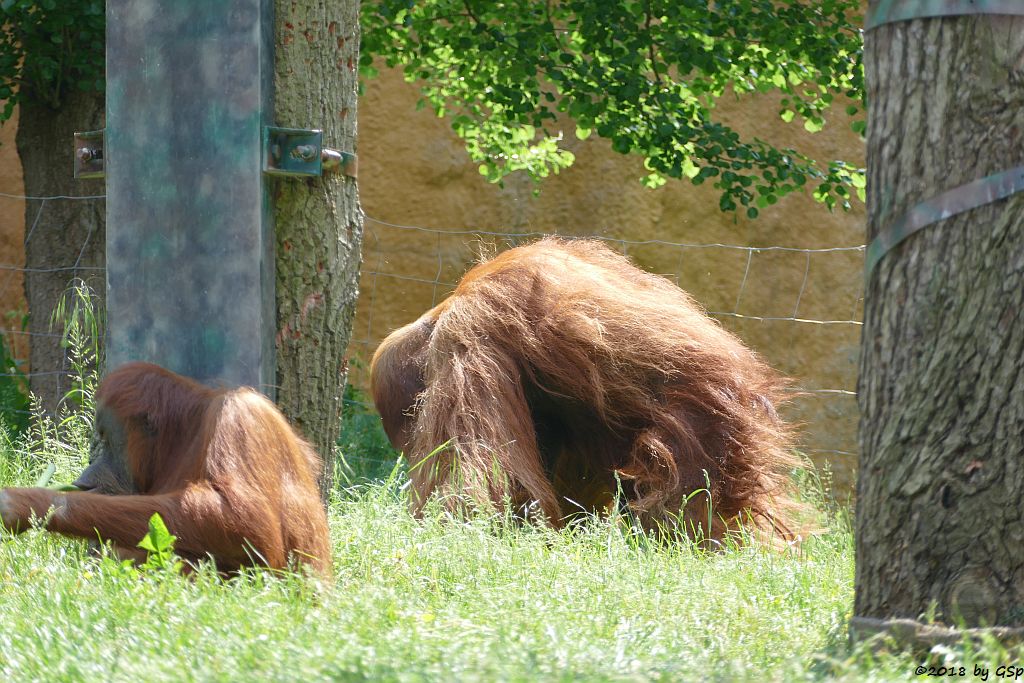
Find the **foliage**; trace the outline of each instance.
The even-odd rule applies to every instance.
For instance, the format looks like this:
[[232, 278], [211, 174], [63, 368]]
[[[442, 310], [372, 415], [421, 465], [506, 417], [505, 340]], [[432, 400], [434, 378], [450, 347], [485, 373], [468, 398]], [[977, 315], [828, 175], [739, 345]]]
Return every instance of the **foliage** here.
[[173, 553], [176, 537], [170, 533], [161, 517], [158, 513], [154, 513], [148, 523], [148, 532], [137, 545], [147, 551], [147, 559], [142, 568], [148, 571], [167, 571], [178, 573], [182, 568], [183, 564]]
[[[713, 115], [717, 98], [775, 91], [782, 94], [780, 116], [787, 121], [799, 118], [808, 132], [822, 129], [827, 110], [839, 101], [849, 102], [848, 115], [862, 114], [859, 102], [863, 96], [862, 43], [859, 21], [860, 0], [631, 0], [622, 2], [508, 0], [497, 3], [480, 0], [379, 0], [363, 3], [363, 74], [374, 75], [374, 59], [402, 66], [408, 79], [421, 83], [423, 96], [439, 115], [450, 115], [453, 127], [488, 180], [497, 181], [519, 169], [539, 178], [572, 164], [573, 155], [559, 145], [566, 116], [574, 122], [576, 137], [585, 138], [593, 132], [610, 140], [614, 151], [643, 155], [649, 186], [663, 184], [666, 177], [690, 179], [695, 185], [711, 179], [721, 191], [720, 206], [724, 211], [746, 206], [748, 215], [799, 188], [812, 187], [815, 197], [829, 206], [847, 206], [851, 193], [863, 191], [863, 172], [837, 160], [823, 167], [793, 149], [780, 149], [758, 138], [746, 139]], [[863, 119], [852, 124], [862, 134]]]
[[0, 7], [3, 22], [0, 31], [0, 99], [6, 100], [0, 115], [0, 123], [9, 119], [19, 99], [30, 96], [58, 108], [69, 89], [85, 91], [102, 91], [104, 87], [105, 4], [103, 0], [1, 0]]
[[[540, 179], [573, 163], [573, 156], [561, 143], [564, 118], [572, 119], [579, 139], [595, 133], [610, 140], [615, 151], [643, 155], [649, 186], [664, 184], [666, 178], [689, 178], [695, 185], [713, 179], [723, 211], [744, 208], [750, 217], [788, 193], [807, 187], [826, 205], [848, 207], [851, 194], [864, 195], [864, 172], [836, 159], [823, 166], [794, 149], [782, 149], [758, 138], [746, 139], [714, 115], [716, 99], [775, 91], [781, 94], [781, 118], [801, 120], [808, 132], [822, 129], [828, 109], [842, 99], [850, 116], [860, 116], [863, 92], [862, 41], [858, 27], [860, 0], [639, 0], [611, 3], [571, 0], [560, 2], [460, 0], [378, 0], [363, 4], [363, 73], [372, 76], [374, 59], [403, 67], [408, 78], [422, 83], [424, 99], [440, 115], [451, 114], [452, 126], [487, 179], [498, 182], [516, 170]], [[0, 0], [4, 20], [0, 40], [0, 99], [7, 98], [0, 120], [8, 119], [18, 99], [29, 94], [57, 108], [68, 89], [103, 90], [104, 0]], [[851, 124], [861, 133], [865, 122], [860, 117]]]
[[98, 305], [98, 297], [80, 279], [64, 292], [51, 317], [51, 327], [60, 327], [62, 344], [66, 350], [69, 363], [71, 387], [59, 403], [55, 415], [50, 415], [45, 411], [38, 397], [31, 396], [31, 419], [26, 432], [18, 441], [18, 450], [22, 457], [18, 465], [31, 473], [44, 472], [39, 477], [45, 483], [52, 479], [57, 482], [69, 482], [74, 480], [88, 462], [88, 450], [93, 431], [94, 407], [94, 394], [98, 385], [97, 356], [100, 351], [100, 331], [102, 324], [102, 310]]
[[[489, 524], [483, 519], [456, 524], [440, 515], [414, 521], [406, 511], [398, 483], [368, 484], [333, 502], [330, 512], [336, 580], [329, 588], [300, 577], [253, 570], [226, 582], [207, 566], [187, 578], [165, 571], [145, 580], [112, 562], [91, 557], [84, 543], [34, 531], [0, 542], [0, 680], [204, 681], [208, 680], [711, 681], [913, 681], [920, 659], [894, 649], [849, 647], [846, 628], [853, 596], [853, 540], [848, 521], [828, 524], [832, 531], [790, 555], [743, 547], [705, 555], [683, 544], [645, 545], [616, 526], [598, 520], [560, 532]], [[1007, 652], [990, 643], [980, 650], [961, 646], [938, 649], [930, 658], [937, 665], [989, 668], [1021, 660], [1022, 650]]]
[[101, 340], [104, 323], [103, 299], [84, 280], [76, 278], [62, 294], [51, 315], [50, 329], [60, 328], [60, 343], [67, 353], [73, 386], [61, 402], [91, 412], [91, 395], [98, 383], [98, 369], [103, 363]]
[[21, 368], [21, 362], [12, 355], [11, 348], [5, 336], [0, 336], [0, 418], [5, 426], [15, 434], [23, 434], [29, 426], [30, 405], [29, 398], [28, 380]]
[[[480, 516], [456, 523], [439, 505], [428, 506], [423, 521], [410, 517], [404, 497], [407, 479], [396, 466], [387, 479], [349, 488], [335, 497], [329, 510], [336, 586], [323, 586], [303, 576], [252, 570], [226, 582], [208, 563], [186, 578], [173, 551], [174, 538], [155, 514], [141, 546], [151, 553], [142, 573], [108, 554], [95, 557], [84, 543], [36, 530], [0, 541], [0, 680], [218, 680], [229, 678], [267, 680], [797, 680], [912, 680], [920, 659], [893, 649], [847, 645], [846, 629], [853, 593], [853, 537], [848, 514], [835, 515], [826, 534], [808, 540], [798, 552], [784, 553], [747, 545], [709, 553], [685, 542], [660, 543], [612, 519], [592, 519], [558, 532]], [[988, 668], [1020, 659], [1024, 652], [987, 645], [943, 647], [929, 657], [937, 665]], [[30, 483], [10, 445], [0, 440], [0, 486]], [[57, 467], [48, 467], [36, 483], [47, 484]], [[88, 444], [70, 445], [84, 462]], [[817, 501], [822, 493], [814, 488], [807, 497]]]
[[[338, 474], [348, 483], [354, 483], [361, 480], [378, 479], [386, 476], [392, 469], [399, 455], [391, 446], [382, 426], [380, 417], [372, 407], [372, 402], [361, 390], [350, 382], [344, 388], [341, 425], [337, 442], [339, 462]], [[357, 362], [353, 360], [353, 366], [358, 366]]]

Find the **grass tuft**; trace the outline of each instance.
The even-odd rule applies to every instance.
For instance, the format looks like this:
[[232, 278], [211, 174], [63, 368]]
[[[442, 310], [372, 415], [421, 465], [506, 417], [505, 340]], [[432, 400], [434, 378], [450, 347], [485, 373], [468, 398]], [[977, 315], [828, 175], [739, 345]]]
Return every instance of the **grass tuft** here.
[[[613, 520], [592, 519], [560, 531], [512, 524], [482, 516], [455, 520], [438, 506], [428, 506], [424, 520], [411, 519], [402, 492], [403, 474], [352, 486], [334, 496], [329, 510], [337, 584], [326, 588], [310, 578], [254, 570], [227, 581], [205, 568], [189, 579], [176, 574], [127, 571], [114, 560], [90, 556], [83, 544], [35, 531], [0, 541], [0, 677], [4, 680], [314, 680], [337, 679], [498, 681], [575, 680], [614, 681], [917, 680], [913, 656], [846, 646], [846, 626], [852, 602], [853, 544], [848, 519], [835, 516], [825, 534], [808, 540], [798, 552], [780, 553], [753, 544], [710, 553], [688, 543], [652, 543]], [[981, 652], [956, 650], [936, 655], [957, 662], [1007, 662], [1014, 657], [993, 645]]]
[[[639, 531], [623, 517], [585, 518], [561, 531], [511, 522], [505, 515], [454, 516], [433, 500], [420, 521], [409, 516], [406, 495], [408, 476], [401, 460], [381, 440], [379, 421], [357, 405], [360, 418], [344, 434], [348, 480], [328, 506], [336, 584], [327, 587], [312, 577], [253, 569], [227, 581], [206, 565], [189, 578], [172, 571], [139, 571], [107, 555], [90, 553], [85, 544], [33, 530], [15, 538], [0, 534], [0, 680], [204, 681], [208, 680], [561, 681], [918, 681], [919, 658], [877, 645], [850, 647], [846, 638], [853, 597], [854, 546], [849, 513], [827, 503], [820, 482], [805, 479], [800, 485], [825, 518], [827, 530], [789, 551], [771, 550], [753, 541], [712, 552], [684, 539], [671, 543]], [[54, 465], [53, 481], [66, 481], [86, 455], [88, 424], [82, 416], [62, 424], [39, 427], [31, 440], [12, 440], [0, 429], [0, 486], [30, 485]], [[929, 659], [935, 665], [988, 668], [1022, 660], [1022, 650], [1007, 652], [993, 642], [982, 646], [936, 650]]]

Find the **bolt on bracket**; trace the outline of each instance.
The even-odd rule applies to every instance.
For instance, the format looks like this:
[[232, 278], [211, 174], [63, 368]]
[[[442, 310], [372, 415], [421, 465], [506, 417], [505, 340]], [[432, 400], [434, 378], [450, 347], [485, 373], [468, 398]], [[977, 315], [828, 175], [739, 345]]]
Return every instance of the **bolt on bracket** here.
[[272, 175], [295, 176], [320, 176], [326, 171], [339, 170], [348, 177], [356, 177], [357, 168], [356, 155], [323, 147], [322, 134], [321, 130], [294, 129], [268, 126], [264, 129], [263, 172]]
[[[319, 176], [326, 172], [337, 171], [354, 178], [357, 174], [357, 158], [355, 154], [323, 147], [322, 131], [273, 127], [265, 127], [263, 138], [263, 172], [272, 175], [295, 176]], [[104, 178], [104, 142], [105, 130], [74, 133], [74, 178], [79, 179]]]
[[79, 179], [104, 178], [104, 130], [97, 131], [79, 132], [74, 133], [74, 178]]

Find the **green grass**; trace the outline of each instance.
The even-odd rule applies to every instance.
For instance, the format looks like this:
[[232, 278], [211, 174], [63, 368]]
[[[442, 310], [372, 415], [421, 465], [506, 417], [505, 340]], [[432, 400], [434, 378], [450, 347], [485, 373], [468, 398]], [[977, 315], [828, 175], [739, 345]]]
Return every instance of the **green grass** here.
[[[394, 466], [398, 453], [392, 447], [382, 427], [380, 418], [372, 406], [372, 399], [351, 383], [346, 383], [342, 405], [342, 423], [337, 442], [340, 457], [336, 471], [338, 479], [345, 484], [387, 476]], [[352, 360], [352, 368], [362, 368], [362, 362]]]
[[[402, 475], [349, 487], [334, 499], [330, 511], [336, 583], [325, 587], [312, 580], [257, 571], [226, 581], [206, 571], [190, 579], [167, 573], [145, 574], [87, 554], [83, 544], [36, 531], [0, 541], [0, 681], [305, 681], [318, 680], [487, 681], [680, 681], [919, 680], [913, 656], [848, 649], [845, 633], [853, 596], [853, 543], [848, 521], [833, 518], [830, 531], [791, 555], [748, 546], [707, 555], [687, 544], [650, 545], [609, 521], [597, 521], [561, 532], [496, 523], [485, 518], [456, 522], [435, 511], [418, 521], [408, 515], [401, 489]], [[994, 647], [978, 655], [956, 650], [932, 655], [940, 662], [1001, 664], [1021, 660]], [[30, 483], [37, 470], [9, 450], [0, 455], [0, 483]]]

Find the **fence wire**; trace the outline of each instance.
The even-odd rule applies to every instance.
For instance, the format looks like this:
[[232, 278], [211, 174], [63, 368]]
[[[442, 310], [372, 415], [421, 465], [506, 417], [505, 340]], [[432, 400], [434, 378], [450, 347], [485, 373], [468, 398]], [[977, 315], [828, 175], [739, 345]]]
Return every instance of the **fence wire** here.
[[[849, 310], [849, 315], [827, 316], [806, 314], [806, 300], [813, 288], [812, 270], [823, 259], [844, 255], [863, 259], [864, 245], [817, 248], [804, 248], [777, 245], [753, 246], [711, 242], [680, 242], [657, 239], [633, 240], [603, 235], [561, 235], [565, 238], [585, 237], [605, 241], [627, 256], [648, 248], [677, 253], [673, 270], [659, 273], [685, 285], [686, 254], [711, 250], [738, 254], [744, 261], [737, 277], [734, 296], [718, 296], [725, 306], [710, 306], [707, 313], [723, 321], [783, 324], [812, 328], [848, 328], [855, 332], [862, 324], [859, 315], [863, 300], [859, 280], [845, 288], [856, 295], [838, 294], [826, 307], [828, 311]], [[474, 229], [443, 229], [388, 222], [366, 214], [361, 292], [358, 310], [358, 328], [354, 329], [349, 353], [367, 362], [379, 341], [391, 329], [378, 329], [381, 317], [394, 328], [395, 324], [377, 309], [383, 290], [403, 284], [430, 287], [429, 302], [431, 307], [453, 290], [473, 255], [463, 259], [468, 244], [490, 245], [495, 249], [510, 247], [557, 232]], [[802, 260], [799, 284], [785, 315], [751, 308], [752, 269], [764, 256], [782, 254]], [[74, 262], [27, 268], [24, 263], [0, 263], [0, 299], [8, 306], [25, 301], [15, 289], [22, 277], [32, 273], [67, 273], [69, 282], [77, 275], [104, 271], [103, 267], [83, 266], [81, 261], [92, 234], [87, 234]], [[82, 195], [28, 196], [0, 192], [0, 197], [37, 205], [25, 232], [24, 247], [28, 246], [46, 216], [47, 207], [54, 202], [104, 200], [106, 195]], [[796, 386], [798, 393], [820, 400], [846, 402], [842, 408], [828, 408], [826, 412], [838, 416], [856, 414], [856, 393], [850, 376], [850, 386]], [[27, 360], [28, 345], [34, 337], [52, 340], [62, 337], [59, 331], [36, 332], [8, 324], [0, 327], [10, 353], [22, 361]], [[402, 259], [392, 259], [389, 245], [408, 243], [410, 236], [417, 236], [415, 250], [422, 261], [427, 256], [432, 264], [427, 271], [401, 267]], [[849, 439], [842, 443], [808, 444], [805, 452], [847, 458], [855, 457], [856, 445]], [[28, 368], [25, 377], [57, 376], [60, 388], [70, 388], [69, 359], [65, 349], [59, 368]], [[365, 384], [365, 369], [355, 368], [352, 379]], [[3, 371], [0, 378], [21, 374]], [[365, 403], [356, 401], [359, 408], [370, 408]]]
[[[702, 259], [710, 250], [736, 254], [742, 260], [729, 297], [720, 286], [713, 292], [724, 306], [708, 306], [707, 312], [743, 337], [736, 325], [748, 324], [793, 326], [797, 330], [834, 330], [854, 346], [859, 338], [863, 297], [860, 275], [865, 245], [807, 248], [780, 245], [754, 246], [713, 242], [691, 242], [657, 239], [637, 240], [601, 235], [559, 234], [555, 232], [452, 228], [436, 228], [385, 221], [365, 214], [361, 296], [349, 353], [368, 361], [382, 337], [399, 325], [407, 323], [450, 293], [475, 255], [466, 253], [466, 244], [490, 245], [493, 252], [549, 235], [600, 240], [647, 266], [635, 255], [652, 247], [660, 251], [659, 263], [675, 264], [657, 272], [689, 290], [684, 265], [690, 255]], [[844, 422], [844, 435], [829, 434], [830, 426], [804, 424], [820, 434], [805, 442], [804, 452], [825, 457], [839, 457], [851, 464], [856, 455], [855, 435], [852, 429], [856, 415], [855, 373], [850, 362], [840, 385], [809, 385], [798, 378], [795, 390], [800, 401], [821, 403], [809, 411], [827, 420]], [[757, 309], [753, 271], [761, 258], [782, 256], [798, 262], [791, 304], [775, 301], [772, 312]], [[844, 315], [815, 315], [808, 311], [808, 297], [815, 290], [813, 272], [828, 274], [833, 265], [825, 261], [839, 257], [857, 266], [847, 269], [853, 276], [834, 292], [815, 291], [818, 312], [845, 311]], [[404, 293], [399, 298], [424, 302], [416, 312], [397, 321], [393, 310], [396, 289]], [[349, 375], [357, 385], [365, 386], [367, 382], [365, 363]], [[791, 332], [797, 339], [809, 332]], [[413, 295], [417, 287], [421, 296]]]
[[[787, 322], [812, 325], [843, 325], [861, 327], [862, 321], [854, 317], [862, 301], [860, 296], [853, 302], [853, 315], [845, 319], [816, 319], [799, 316], [800, 303], [805, 293], [811, 268], [811, 254], [857, 253], [863, 256], [865, 245], [825, 248], [799, 248], [784, 246], [747, 246], [719, 243], [691, 243], [660, 240], [629, 240], [598, 235], [561, 235], [561, 237], [595, 239], [618, 245], [621, 252], [628, 255], [630, 247], [653, 245], [681, 250], [692, 249], [719, 249], [746, 252], [746, 263], [732, 311], [708, 310], [708, 315], [766, 322]], [[508, 242], [510, 247], [522, 241], [557, 234], [540, 232], [505, 232], [486, 230], [439, 229], [389, 223], [364, 214], [366, 223], [400, 231], [413, 231], [435, 235], [438, 239], [437, 256], [437, 271], [433, 278], [427, 278], [381, 270], [384, 252], [376, 248], [381, 242], [381, 237], [373, 227], [367, 227], [364, 239], [362, 277], [370, 277], [369, 301], [360, 303], [367, 312], [366, 336], [350, 343], [368, 347], [373, 343], [372, 328], [378, 278], [430, 285], [434, 287], [430, 306], [439, 303], [439, 289], [454, 289], [458, 280], [447, 280], [442, 277], [443, 265], [441, 239], [453, 237], [476, 238], [494, 237]], [[806, 258], [801, 286], [795, 300], [792, 314], [788, 316], [769, 316], [738, 312], [747, 285], [752, 261], [755, 254], [782, 252], [805, 254]], [[846, 389], [800, 389], [804, 393], [855, 395], [853, 391]], [[679, 273], [667, 274], [679, 284]], [[360, 297], [366, 298], [365, 288]]]
[[[77, 277], [104, 272], [102, 267], [82, 265], [82, 259], [93, 236], [91, 229], [85, 236], [80, 246], [74, 251], [78, 256], [70, 263], [48, 264], [44, 267], [27, 267], [24, 261], [29, 246], [37, 236], [40, 227], [46, 225], [48, 210], [57, 202], [76, 202], [104, 200], [106, 195], [65, 195], [37, 196], [0, 192], [0, 199], [14, 200], [18, 215], [27, 218], [19, 262], [0, 262], [0, 299], [5, 307], [0, 330], [9, 361], [14, 361], [17, 369], [13, 373], [9, 367], [2, 368], [0, 378], [24, 378], [28, 381], [38, 377], [55, 378], [58, 393], [62, 395], [71, 388], [70, 360], [66, 349], [62, 349], [59, 367], [39, 368], [28, 367], [31, 343], [34, 338], [55, 344], [63, 336], [58, 328], [43, 332], [28, 329], [28, 305], [24, 288], [24, 277], [34, 274], [68, 273], [68, 285]], [[30, 411], [7, 407], [6, 412], [27, 415]], [[48, 318], [50, 311], [42, 313]]]

